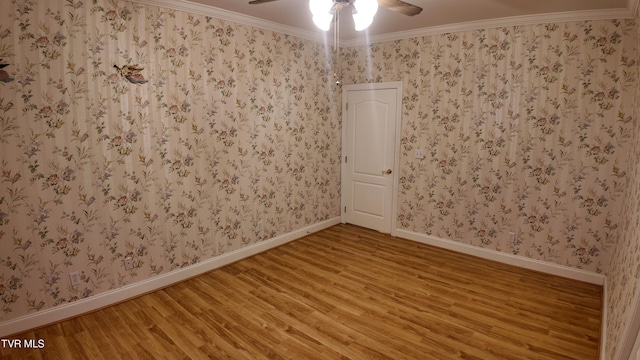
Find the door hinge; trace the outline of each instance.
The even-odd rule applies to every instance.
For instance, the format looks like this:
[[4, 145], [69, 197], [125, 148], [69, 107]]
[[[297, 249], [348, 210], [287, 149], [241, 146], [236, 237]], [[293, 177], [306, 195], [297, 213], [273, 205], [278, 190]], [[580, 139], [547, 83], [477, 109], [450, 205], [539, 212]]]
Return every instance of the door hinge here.
[[345, 205], [344, 210], [345, 214], [347, 212], [347, 208]]
[[349, 104], [347, 101], [346, 106], [346, 110], [348, 111]]
[[345, 157], [345, 163], [349, 162], [348, 161], [348, 157], [346, 155]]

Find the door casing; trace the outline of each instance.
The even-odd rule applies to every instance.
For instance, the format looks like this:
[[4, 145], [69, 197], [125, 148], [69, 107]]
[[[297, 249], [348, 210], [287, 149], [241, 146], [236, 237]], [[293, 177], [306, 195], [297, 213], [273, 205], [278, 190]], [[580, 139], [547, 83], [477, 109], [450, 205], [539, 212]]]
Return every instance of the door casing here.
[[369, 83], [363, 84], [347, 85], [343, 86], [342, 93], [342, 143], [341, 166], [341, 186], [342, 190], [341, 201], [341, 222], [346, 224], [346, 216], [344, 210], [347, 200], [344, 195], [346, 183], [345, 182], [346, 165], [345, 160], [346, 152], [345, 150], [348, 139], [347, 128], [346, 124], [348, 120], [347, 107], [347, 102], [349, 91], [373, 91], [387, 89], [396, 89], [396, 95], [395, 137], [394, 142], [394, 160], [392, 170], [393, 179], [392, 184], [391, 223], [390, 235], [396, 236], [397, 200], [397, 192], [399, 181], [399, 168], [400, 150], [401, 128], [402, 102], [402, 81], [395, 82]]

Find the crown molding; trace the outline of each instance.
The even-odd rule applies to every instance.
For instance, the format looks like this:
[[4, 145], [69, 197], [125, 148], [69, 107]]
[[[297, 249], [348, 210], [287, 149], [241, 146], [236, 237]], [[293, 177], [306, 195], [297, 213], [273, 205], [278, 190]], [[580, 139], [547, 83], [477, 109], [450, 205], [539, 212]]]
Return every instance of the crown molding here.
[[273, 22], [243, 14], [226, 10], [211, 6], [197, 3], [186, 0], [128, 0], [128, 1], [145, 5], [154, 6], [185, 12], [193, 14], [207, 16], [248, 26], [254, 27], [294, 36], [311, 41], [326, 43], [333, 43], [333, 40], [328, 37], [326, 33], [314, 32]]
[[[513, 26], [534, 25], [548, 23], [555, 23], [597, 20], [625, 19], [634, 17], [634, 12], [626, 8], [612, 9], [564, 12], [508, 17], [436, 26], [428, 27], [406, 31], [387, 34], [365, 38], [341, 41], [341, 47], [348, 47], [420, 37], [467, 31]], [[630, 2], [635, 2], [637, 8], [638, 0], [630, 0]]]
[[[639, 6], [640, 0], [628, 0], [627, 8], [579, 11], [516, 16], [420, 28], [412, 30], [367, 37], [339, 41], [341, 47], [349, 47], [427, 36], [449, 33], [503, 27], [580, 21], [622, 19], [634, 18]], [[243, 14], [185, 0], [127, 0], [131, 2], [176, 10], [206, 16], [294, 36], [304, 39], [325, 44], [334, 44], [334, 39], [325, 32], [314, 32], [261, 19]]]

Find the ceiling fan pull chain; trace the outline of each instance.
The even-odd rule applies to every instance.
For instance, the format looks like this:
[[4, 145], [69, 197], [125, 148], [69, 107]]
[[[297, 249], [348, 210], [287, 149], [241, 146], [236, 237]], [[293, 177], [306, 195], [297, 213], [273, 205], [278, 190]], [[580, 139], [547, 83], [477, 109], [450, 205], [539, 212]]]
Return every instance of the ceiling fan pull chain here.
[[339, 41], [339, 23], [340, 11], [336, 11], [335, 14], [334, 40], [335, 52], [335, 69], [334, 76], [336, 86], [341, 86], [341, 69]]

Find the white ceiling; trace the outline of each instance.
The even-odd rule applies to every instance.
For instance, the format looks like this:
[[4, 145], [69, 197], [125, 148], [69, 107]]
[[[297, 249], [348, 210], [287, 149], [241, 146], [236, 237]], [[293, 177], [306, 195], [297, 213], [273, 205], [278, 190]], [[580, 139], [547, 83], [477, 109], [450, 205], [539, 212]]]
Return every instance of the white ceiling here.
[[[342, 10], [339, 27], [340, 41], [345, 45], [367, 42], [385, 41], [424, 34], [500, 26], [545, 22], [624, 18], [632, 17], [637, 9], [639, 0], [404, 0], [423, 9], [422, 13], [412, 17], [400, 14], [381, 7], [375, 17], [372, 25], [366, 31], [358, 32], [353, 29], [353, 23], [348, 7]], [[247, 0], [132, 0], [131, 1], [192, 12], [260, 27], [312, 39], [333, 38], [333, 28], [325, 34], [316, 28], [312, 22], [307, 0], [279, 0], [251, 6]]]

